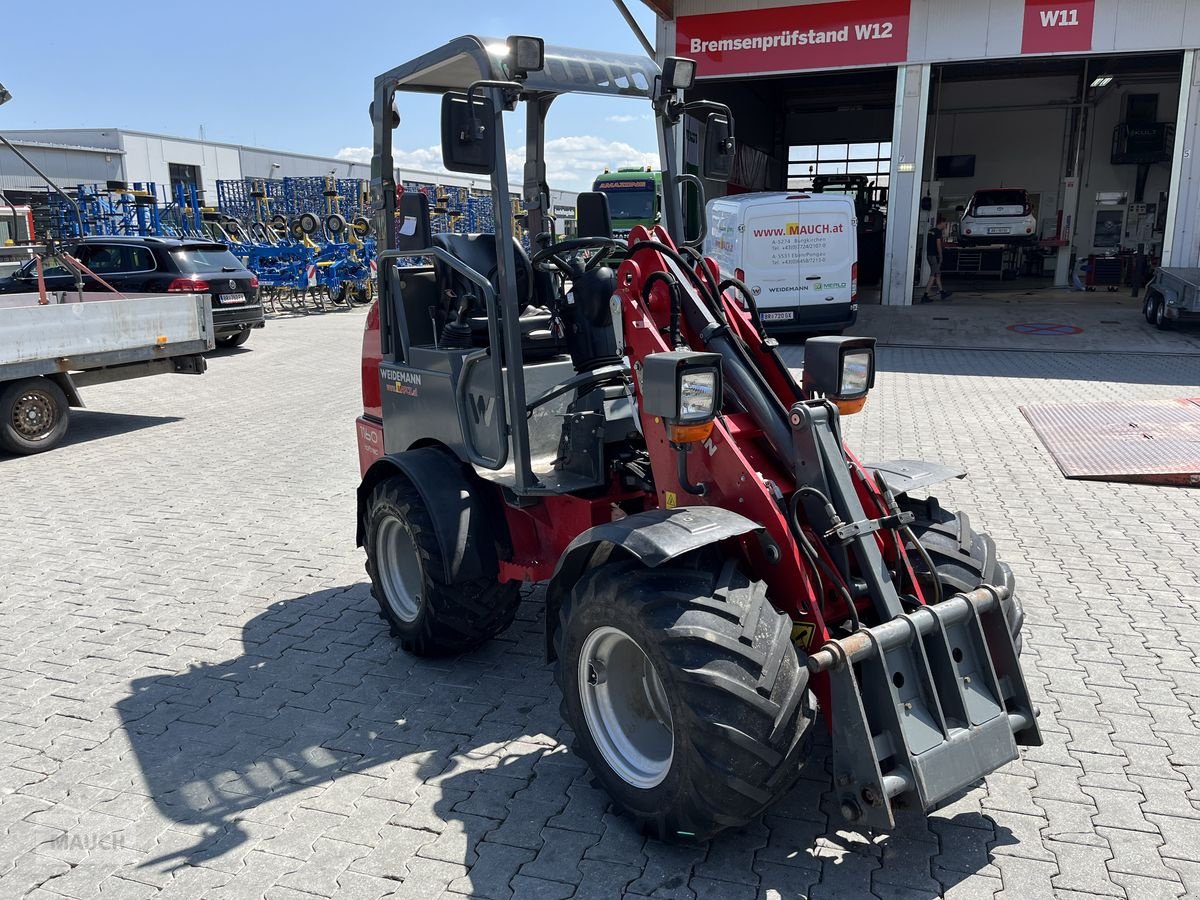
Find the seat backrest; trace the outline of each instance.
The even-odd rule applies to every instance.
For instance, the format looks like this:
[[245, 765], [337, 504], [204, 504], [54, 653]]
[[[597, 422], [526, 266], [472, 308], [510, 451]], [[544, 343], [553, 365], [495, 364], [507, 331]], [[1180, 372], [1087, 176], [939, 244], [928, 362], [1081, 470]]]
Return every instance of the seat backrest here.
[[[443, 249], [489, 280], [499, 297], [500, 288], [495, 235], [490, 233], [464, 234], [442, 233], [433, 235], [433, 245]], [[486, 310], [478, 288], [467, 279], [443, 262], [435, 258], [435, 267], [441, 292], [448, 311], [457, 306], [458, 299], [469, 294], [478, 298], [475, 308], [478, 314], [485, 314]], [[514, 240], [518, 310], [522, 311], [533, 301], [533, 287], [532, 268], [528, 255], [520, 244]]]
[[596, 192], [582, 192], [577, 197], [577, 232], [579, 237], [604, 237], [611, 238], [613, 235], [607, 194]]

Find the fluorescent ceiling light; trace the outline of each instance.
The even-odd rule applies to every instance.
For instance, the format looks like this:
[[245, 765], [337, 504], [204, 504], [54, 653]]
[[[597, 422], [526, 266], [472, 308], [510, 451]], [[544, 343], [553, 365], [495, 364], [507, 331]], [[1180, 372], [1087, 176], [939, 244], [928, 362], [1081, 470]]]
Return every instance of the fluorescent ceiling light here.
[[1113, 80], [1112, 76], [1104, 75], [1098, 77], [1092, 81], [1091, 86], [1093, 88], [1097, 88], [1107, 86]]

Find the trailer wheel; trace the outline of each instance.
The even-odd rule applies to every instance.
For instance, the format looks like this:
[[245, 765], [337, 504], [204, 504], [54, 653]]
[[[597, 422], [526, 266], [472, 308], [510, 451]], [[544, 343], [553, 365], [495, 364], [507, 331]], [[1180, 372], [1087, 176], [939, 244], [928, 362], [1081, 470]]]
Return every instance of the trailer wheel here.
[[393, 476], [374, 487], [366, 511], [366, 567], [382, 614], [405, 650], [420, 656], [439, 656], [463, 652], [482, 644], [507, 628], [512, 622], [521, 598], [518, 583], [497, 581], [495, 574], [463, 582], [443, 583], [443, 557], [430, 514], [419, 492], [405, 476]]
[[576, 735], [575, 752], [587, 762], [616, 804], [658, 839], [707, 839], [721, 830], [747, 823], [785, 793], [798, 777], [813, 715], [806, 668], [801, 666], [791, 639], [791, 620], [768, 603], [765, 584], [750, 581], [733, 561], [708, 565], [703, 556], [696, 556], [650, 569], [633, 560], [606, 563], [585, 573], [562, 604], [556, 635], [556, 678], [563, 694], [562, 715]]
[[61, 441], [69, 426], [69, 406], [66, 396], [58, 384], [46, 378], [36, 377], [13, 382], [0, 389], [0, 447], [14, 454], [27, 455], [52, 449]]
[[1166, 304], [1165, 299], [1159, 298], [1155, 304], [1155, 315], [1154, 324], [1158, 330], [1166, 331], [1172, 328], [1172, 321], [1166, 317]]
[[1146, 322], [1151, 325], [1156, 324], [1156, 311], [1157, 293], [1153, 290], [1148, 290], [1143, 304], [1143, 315]]
[[[999, 561], [993, 539], [985, 533], [973, 531], [966, 513], [955, 513], [945, 509], [932, 497], [922, 500], [902, 496], [899, 500], [901, 510], [913, 512], [915, 519], [910, 527], [914, 535], [930, 556], [941, 584], [944, 598], [973, 590], [983, 584], [1008, 585], [1009, 596], [1002, 604], [1018, 654], [1022, 648], [1023, 607], [1015, 592], [1015, 579], [1008, 565]], [[928, 569], [918, 555], [911, 553], [913, 568], [924, 589], [931, 586]]]

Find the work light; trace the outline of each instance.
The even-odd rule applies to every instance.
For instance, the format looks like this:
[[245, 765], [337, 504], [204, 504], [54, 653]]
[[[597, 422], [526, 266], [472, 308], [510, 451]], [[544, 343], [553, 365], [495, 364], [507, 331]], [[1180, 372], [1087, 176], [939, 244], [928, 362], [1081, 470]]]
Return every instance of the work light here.
[[514, 76], [521, 76], [531, 72], [541, 71], [544, 66], [544, 40], [538, 37], [514, 35], [507, 38], [508, 58]]
[[823, 396], [833, 401], [843, 414], [851, 414], [861, 409], [869, 391], [874, 385], [875, 369], [874, 353], [875, 338], [828, 336], [810, 338], [806, 341], [802, 381], [805, 392], [812, 396]]
[[711, 433], [715, 416], [720, 412], [722, 399], [722, 384], [719, 354], [682, 350], [649, 355], [643, 360], [641, 381], [643, 406], [646, 412], [663, 420], [672, 443], [685, 444], [706, 439]]
[[696, 71], [696, 64], [694, 60], [678, 57], [667, 57], [664, 62], [662, 72], [663, 82], [672, 90], [690, 90], [694, 84]]

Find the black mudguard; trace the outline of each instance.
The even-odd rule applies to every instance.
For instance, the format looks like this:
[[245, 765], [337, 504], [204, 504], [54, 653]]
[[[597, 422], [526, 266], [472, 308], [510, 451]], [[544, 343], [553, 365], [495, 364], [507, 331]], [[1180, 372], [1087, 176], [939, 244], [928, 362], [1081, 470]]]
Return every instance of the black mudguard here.
[[364, 476], [357, 493], [358, 506], [357, 545], [362, 546], [365, 539], [365, 520], [367, 504], [374, 489], [380, 482], [397, 474], [406, 476], [420, 494], [430, 514], [445, 563], [443, 575], [447, 584], [496, 574], [498, 564], [496, 544], [507, 544], [507, 533], [502, 516], [496, 518], [489, 507], [487, 491], [471, 481], [464, 464], [444, 448], [427, 447], [388, 455], [376, 460]]
[[697, 549], [758, 530], [762, 526], [730, 510], [716, 507], [698, 506], [673, 509], [657, 509], [628, 516], [620, 520], [596, 526], [578, 535], [568, 546], [560, 558], [548, 590], [546, 618], [545, 622], [547, 659], [554, 659], [553, 633], [562, 601], [586, 570], [605, 561], [617, 548], [652, 568]]

